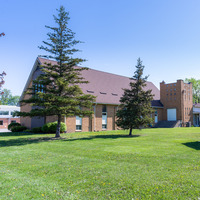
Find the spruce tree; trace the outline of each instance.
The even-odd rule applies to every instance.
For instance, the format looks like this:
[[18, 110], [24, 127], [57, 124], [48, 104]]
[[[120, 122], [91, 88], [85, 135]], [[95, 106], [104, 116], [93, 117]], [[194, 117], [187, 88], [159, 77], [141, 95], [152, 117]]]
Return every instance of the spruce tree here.
[[81, 42], [74, 39], [75, 34], [68, 26], [69, 17], [69, 13], [65, 11], [65, 9], [62, 5], [58, 11], [58, 16], [54, 16], [56, 27], [45, 26], [52, 31], [48, 33], [48, 41], [43, 41], [43, 45], [38, 48], [46, 51], [49, 55], [41, 56], [50, 59], [55, 60], [57, 64], [46, 63], [40, 67], [41, 71], [43, 72], [37, 79], [33, 81], [33, 86], [25, 92], [30, 95], [30, 99], [22, 100], [21, 103], [30, 104], [35, 108], [28, 112], [19, 112], [15, 115], [22, 116], [28, 116], [32, 117], [37, 116], [51, 116], [56, 115], [57, 117], [58, 123], [55, 137], [60, 137], [60, 127], [61, 121], [63, 117], [78, 116], [82, 117], [85, 116], [90, 116], [92, 113], [92, 105], [94, 101], [94, 96], [90, 95], [84, 94], [79, 86], [81, 84], [88, 84], [87, 80], [84, 80], [81, 75], [81, 71], [88, 69], [84, 67], [77, 67], [80, 63], [84, 62], [84, 59], [78, 58], [72, 55], [78, 51], [74, 46]]
[[129, 135], [131, 136], [132, 134], [132, 129], [140, 129], [140, 128], [149, 124], [152, 122], [151, 114], [153, 113], [153, 110], [151, 106], [151, 102], [153, 99], [153, 95], [151, 94], [151, 90], [145, 90], [146, 84], [146, 83], [148, 76], [144, 77], [143, 78], [143, 73], [144, 67], [141, 62], [140, 57], [137, 61], [136, 70], [133, 77], [130, 80], [130, 88], [128, 89], [123, 89], [124, 93], [120, 100], [120, 104], [121, 103], [117, 112], [117, 122], [116, 122], [118, 126], [124, 129], [130, 129]]

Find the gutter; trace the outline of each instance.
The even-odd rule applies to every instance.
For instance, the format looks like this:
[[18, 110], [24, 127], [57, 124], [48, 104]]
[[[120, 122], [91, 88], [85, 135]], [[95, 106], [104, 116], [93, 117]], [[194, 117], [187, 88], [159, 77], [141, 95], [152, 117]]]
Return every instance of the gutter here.
[[94, 106], [94, 133], [96, 129], [96, 108], [97, 102]]

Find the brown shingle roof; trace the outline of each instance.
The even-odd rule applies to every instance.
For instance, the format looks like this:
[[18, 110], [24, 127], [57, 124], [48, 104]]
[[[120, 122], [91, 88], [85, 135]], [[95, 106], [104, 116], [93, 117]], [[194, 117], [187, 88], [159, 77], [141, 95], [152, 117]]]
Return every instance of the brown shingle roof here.
[[[122, 88], [129, 88], [130, 78], [123, 76], [118, 75], [100, 71], [92, 69], [88, 69], [81, 72], [83, 77], [90, 83], [86, 84], [81, 84], [80, 86], [82, 90], [85, 94], [91, 94], [95, 96], [97, 96], [96, 101], [96, 103], [111, 104], [119, 104], [120, 97], [122, 96], [123, 92]], [[147, 81], [147, 85], [145, 89], [150, 89], [152, 90], [152, 94], [154, 94], [154, 100], [158, 100], [160, 99], [160, 93], [158, 89], [153, 83]], [[52, 64], [56, 64], [56, 61], [54, 61], [42, 58], [38, 58], [40, 63], [43, 64], [51, 62]], [[158, 103], [157, 101], [155, 102]]]

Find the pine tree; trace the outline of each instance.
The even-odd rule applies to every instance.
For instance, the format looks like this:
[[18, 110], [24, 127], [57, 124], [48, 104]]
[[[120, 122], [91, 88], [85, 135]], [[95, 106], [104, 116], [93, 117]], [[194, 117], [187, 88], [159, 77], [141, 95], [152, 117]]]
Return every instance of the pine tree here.
[[131, 79], [130, 84], [130, 88], [128, 89], [123, 89], [124, 93], [120, 100], [121, 105], [120, 103], [119, 109], [117, 112], [117, 125], [122, 128], [125, 129], [130, 129], [129, 135], [131, 136], [132, 134], [132, 129], [139, 129], [144, 126], [151, 123], [152, 122], [151, 113], [153, 113], [153, 110], [151, 106], [151, 102], [153, 99], [153, 95], [151, 94], [151, 90], [145, 90], [147, 78], [149, 77], [143, 77], [143, 73], [144, 67], [140, 58], [137, 61], [136, 70], [133, 77]]
[[84, 94], [79, 86], [80, 84], [84, 84], [89, 83], [81, 77], [81, 71], [88, 69], [84, 67], [76, 67], [81, 63], [85, 60], [84, 59], [72, 57], [75, 52], [80, 51], [73, 46], [81, 42], [74, 39], [75, 34], [68, 26], [69, 17], [69, 13], [65, 11], [65, 9], [62, 5], [58, 11], [58, 16], [54, 16], [55, 23], [57, 24], [57, 27], [45, 26], [52, 31], [48, 33], [48, 41], [43, 41], [44, 45], [38, 48], [44, 50], [50, 54], [42, 57], [49, 58], [57, 61], [57, 64], [46, 63], [45, 65], [41, 66], [41, 70], [43, 73], [33, 82], [33, 86], [27, 90], [26, 94], [30, 94], [30, 98], [26, 100], [22, 100], [21, 103], [31, 104], [34, 108], [29, 113], [23, 112], [19, 112], [15, 115], [22, 116], [28, 116], [32, 117], [37, 116], [48, 116], [57, 115], [58, 123], [55, 137], [60, 137], [60, 126], [62, 117], [77, 116], [83, 117], [84, 116], [90, 116], [92, 113], [92, 105], [94, 101], [94, 96]]

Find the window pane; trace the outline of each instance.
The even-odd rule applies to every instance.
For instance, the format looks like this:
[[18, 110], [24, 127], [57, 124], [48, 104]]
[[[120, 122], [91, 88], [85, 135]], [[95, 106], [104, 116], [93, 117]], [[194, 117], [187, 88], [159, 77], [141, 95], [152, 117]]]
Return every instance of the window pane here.
[[82, 130], [82, 125], [76, 125], [76, 130]]
[[102, 129], [107, 129], [107, 124], [102, 124]]
[[0, 115], [9, 115], [9, 111], [0, 111]]
[[102, 108], [102, 112], [107, 112], [107, 108], [106, 105], [103, 105]]
[[107, 115], [102, 115], [102, 124], [107, 124]]
[[0, 125], [3, 125], [3, 121], [0, 121]]
[[76, 130], [82, 130], [82, 118], [78, 116], [76, 116]]

